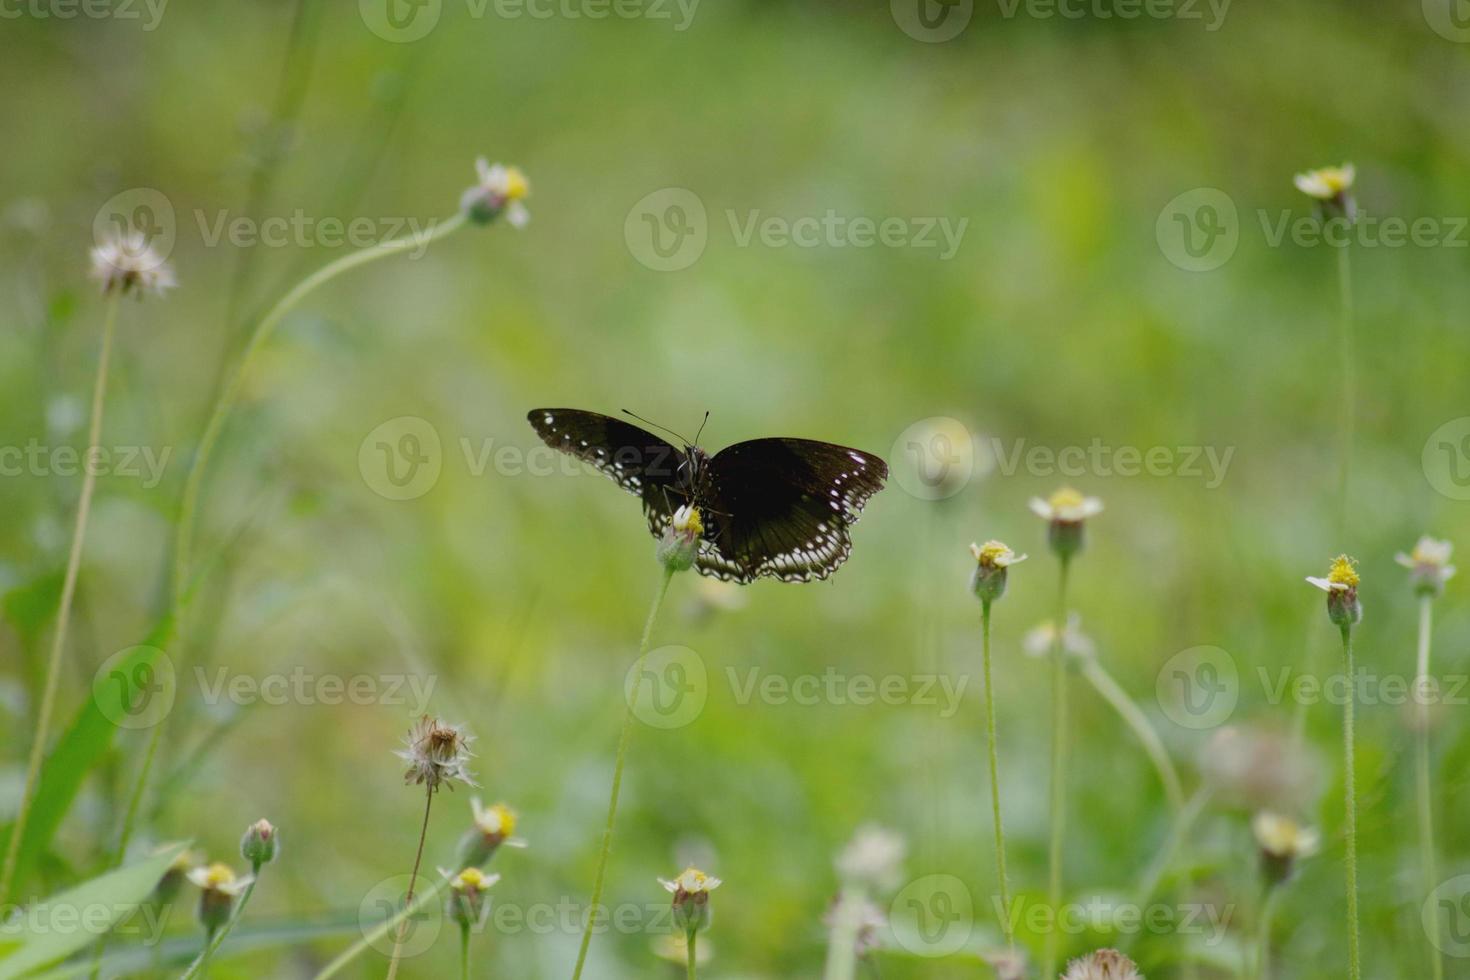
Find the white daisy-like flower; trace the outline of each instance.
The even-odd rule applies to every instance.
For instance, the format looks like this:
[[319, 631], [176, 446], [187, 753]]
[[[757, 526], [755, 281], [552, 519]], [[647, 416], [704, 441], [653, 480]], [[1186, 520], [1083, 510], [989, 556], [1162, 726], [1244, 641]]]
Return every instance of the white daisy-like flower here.
[[[1077, 657], [1093, 657], [1097, 650], [1092, 639], [1081, 630], [1079, 613], [1069, 612], [1063, 633], [1062, 640], [1064, 652]], [[1039, 624], [1028, 632], [1023, 639], [1023, 648], [1029, 656], [1042, 657], [1050, 655], [1057, 641], [1057, 631], [1054, 621], [1049, 620]]]
[[983, 546], [973, 543], [969, 546], [972, 554], [980, 565], [989, 568], [1003, 569], [1022, 562], [1029, 557], [1025, 554], [1017, 555], [1004, 543], [994, 540], [989, 540]]
[[859, 828], [852, 840], [837, 858], [836, 866], [841, 879], [881, 891], [889, 890], [899, 883], [903, 876], [903, 862], [907, 852], [907, 845], [903, 835], [872, 824]]
[[123, 294], [131, 292], [140, 297], [147, 291], [161, 296], [166, 290], [177, 285], [171, 266], [151, 247], [144, 233], [131, 229], [125, 232], [114, 233], [90, 250], [91, 267], [90, 276], [101, 284], [104, 293], [119, 292]]
[[252, 876], [238, 877], [230, 866], [217, 862], [206, 866], [195, 867], [187, 873], [187, 877], [190, 882], [204, 891], [216, 892], [233, 899], [241, 894], [254, 880]]
[[519, 168], [498, 163], [491, 165], [485, 157], [476, 160], [477, 185], [466, 191], [461, 202], [461, 208], [479, 223], [488, 223], [503, 215], [513, 227], [522, 228], [528, 223], [530, 216], [523, 202], [530, 192], [529, 181]]
[[467, 768], [467, 762], [472, 756], [467, 746], [474, 739], [457, 726], [447, 724], [426, 714], [416, 722], [405, 739], [406, 749], [394, 753], [409, 764], [405, 776], [406, 783], [427, 785], [431, 791], [447, 784], [452, 789], [456, 780], [471, 786], [477, 786]]
[[1345, 555], [1340, 555], [1334, 560], [1327, 577], [1307, 577], [1305, 581], [1326, 592], [1346, 592], [1355, 589], [1360, 581], [1354, 560]]
[[710, 876], [695, 868], [689, 867], [673, 880], [658, 878], [659, 883], [668, 891], [676, 896], [676, 902], [679, 895], [694, 895], [707, 894], [723, 884], [722, 879]]
[[497, 803], [486, 808], [476, 796], [471, 802], [474, 823], [477, 829], [487, 840], [493, 841], [495, 845], [502, 845], [524, 849], [527, 845], [526, 841], [512, 836], [517, 824], [517, 816], [505, 803]]
[[1044, 520], [1068, 524], [1079, 523], [1104, 511], [1103, 504], [1099, 498], [1086, 496], [1072, 487], [1062, 487], [1045, 499], [1037, 497], [1030, 500], [1028, 505], [1031, 511]]
[[1436, 539], [1426, 535], [1420, 537], [1410, 554], [1398, 553], [1395, 558], [1396, 562], [1411, 570], [1415, 586], [1422, 593], [1436, 595], [1441, 592], [1446, 581], [1455, 575], [1456, 569], [1450, 562], [1454, 546], [1449, 541]]
[[1320, 836], [1314, 829], [1305, 827], [1292, 818], [1271, 812], [1263, 811], [1255, 815], [1251, 825], [1253, 834], [1262, 851], [1271, 857], [1279, 859], [1292, 860], [1309, 856], [1317, 852], [1320, 844]]
[[1325, 167], [1296, 174], [1293, 179], [1296, 188], [1305, 194], [1316, 199], [1326, 201], [1334, 200], [1351, 189], [1355, 180], [1355, 166], [1351, 163], [1345, 163], [1340, 166]]
[[441, 867], [438, 869], [441, 876], [448, 880], [450, 889], [460, 893], [472, 893], [484, 891], [500, 880], [500, 874], [487, 874], [478, 868], [470, 867], [455, 873]]
[[1113, 949], [1101, 949], [1070, 962], [1062, 980], [1144, 980], [1135, 963], [1125, 955]]

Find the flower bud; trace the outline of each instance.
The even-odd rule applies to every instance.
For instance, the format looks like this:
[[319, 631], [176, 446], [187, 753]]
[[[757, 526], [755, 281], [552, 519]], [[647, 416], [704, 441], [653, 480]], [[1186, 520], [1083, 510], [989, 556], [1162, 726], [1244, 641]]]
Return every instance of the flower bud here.
[[1260, 849], [1262, 872], [1268, 883], [1274, 886], [1287, 880], [1293, 872], [1296, 860], [1313, 855], [1318, 848], [1319, 837], [1316, 831], [1302, 826], [1291, 818], [1264, 811], [1257, 814], [1252, 821], [1252, 830]]
[[522, 200], [529, 195], [529, 182], [520, 168], [500, 164], [490, 165], [485, 158], [476, 160], [478, 183], [464, 192], [460, 202], [461, 209], [470, 220], [477, 224], [489, 224], [503, 215], [513, 227], [522, 228], [530, 219]]
[[256, 869], [274, 860], [278, 849], [278, 835], [275, 827], [267, 819], [261, 819], [248, 827], [242, 839], [240, 846], [242, 857]]
[[227, 922], [232, 912], [235, 900], [253, 881], [253, 877], [238, 878], [230, 867], [221, 863], [215, 863], [205, 867], [198, 867], [189, 872], [188, 879], [201, 890], [198, 914], [201, 923], [207, 933], [212, 934]]
[[1048, 543], [1054, 553], [1064, 561], [1081, 551], [1085, 543], [1085, 520], [1103, 511], [1103, 505], [1099, 498], [1086, 496], [1071, 487], [1063, 487], [1055, 492], [1047, 499], [1033, 498], [1029, 505], [1032, 512], [1048, 521]]
[[469, 867], [452, 876], [445, 870], [440, 872], [450, 879], [449, 893], [446, 901], [445, 912], [450, 919], [463, 927], [475, 926], [482, 921], [487, 906], [486, 891], [499, 879], [499, 875], [486, 875], [477, 868]]
[[1008, 567], [1026, 560], [1026, 555], [1017, 556], [1009, 547], [999, 541], [991, 540], [982, 546], [971, 543], [970, 548], [978, 563], [971, 579], [971, 590], [984, 603], [989, 603], [1003, 596], [1006, 588]]
[[673, 894], [672, 909], [674, 923], [688, 935], [707, 927], [712, 919], [709, 904], [709, 894], [722, 883], [721, 879], [711, 877], [692, 867], [687, 869], [672, 881], [659, 879], [664, 888]]
[[1360, 581], [1354, 560], [1344, 554], [1334, 560], [1327, 578], [1308, 577], [1306, 581], [1327, 593], [1327, 607], [1329, 619], [1336, 625], [1347, 630], [1362, 620], [1362, 609], [1358, 598], [1357, 587]]

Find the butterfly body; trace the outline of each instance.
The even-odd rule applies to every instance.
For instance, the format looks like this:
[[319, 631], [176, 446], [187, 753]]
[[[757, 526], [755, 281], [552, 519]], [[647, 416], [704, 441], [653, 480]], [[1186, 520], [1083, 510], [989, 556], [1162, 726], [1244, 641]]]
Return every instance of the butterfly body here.
[[848, 528], [856, 522], [867, 499], [882, 488], [888, 468], [880, 458], [861, 451], [814, 440], [773, 437], [738, 443], [712, 455], [691, 444], [679, 449], [662, 438], [620, 419], [575, 409], [534, 409], [527, 417], [547, 445], [582, 459], [641, 499], [651, 534], [662, 537], [680, 506], [697, 508], [703, 527], [695, 568], [703, 574], [744, 584], [762, 576], [797, 582], [826, 578], [844, 562], [852, 550]]

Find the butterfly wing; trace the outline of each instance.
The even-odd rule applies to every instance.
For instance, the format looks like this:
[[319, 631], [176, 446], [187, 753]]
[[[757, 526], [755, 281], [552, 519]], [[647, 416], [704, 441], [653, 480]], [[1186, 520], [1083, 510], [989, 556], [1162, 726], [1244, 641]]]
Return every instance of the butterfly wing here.
[[640, 497], [650, 531], [659, 537], [672, 519], [673, 509], [685, 502], [689, 495], [689, 465], [685, 453], [661, 438], [622, 420], [592, 412], [562, 408], [545, 408], [528, 412], [528, 421], [547, 445], [588, 463], [629, 492]]
[[857, 521], [867, 500], [882, 488], [888, 472], [885, 462], [872, 454], [819, 441], [771, 437], [739, 443], [722, 450], [710, 460], [702, 489], [706, 532], [696, 564], [701, 573], [744, 583], [766, 575], [786, 582], [828, 578], [846, 559], [852, 549], [848, 528]]

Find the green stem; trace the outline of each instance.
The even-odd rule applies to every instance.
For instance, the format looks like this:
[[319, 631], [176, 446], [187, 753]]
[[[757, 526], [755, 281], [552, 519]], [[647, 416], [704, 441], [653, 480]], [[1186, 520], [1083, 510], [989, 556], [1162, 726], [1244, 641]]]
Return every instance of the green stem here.
[[1269, 884], [1265, 888], [1265, 893], [1260, 909], [1254, 961], [1250, 976], [1255, 980], [1266, 980], [1269, 971], [1270, 940], [1272, 923], [1280, 891], [1279, 887]]
[[696, 966], [697, 958], [696, 954], [697, 938], [697, 932], [691, 930], [687, 935], [687, 973], [686, 971], [687, 980], [696, 980]]
[[359, 266], [399, 253], [420, 249], [455, 232], [465, 224], [466, 216], [461, 212], [434, 225], [428, 232], [392, 239], [339, 258], [308, 276], [287, 293], [264, 315], [251, 334], [238, 364], [216, 398], [187, 476], [183, 492], [173, 558], [174, 605], [180, 604], [185, 583], [189, 580], [188, 567], [202, 484], [213, 449], [233, 408], [241, 393], [250, 368], [258, 354], [285, 316], [313, 291], [337, 276]]
[[[629, 695], [618, 746], [610, 794], [606, 823], [602, 836], [592, 895], [572, 979], [579, 980], [584, 966], [590, 945], [594, 923], [604, 887], [625, 761], [634, 726], [634, 712], [635, 696]], [[636, 683], [641, 676], [648, 651], [653, 628], [673, 575], [673, 568], [665, 564], [662, 570], [660, 581], [641, 636], [638, 655], [633, 675]]]
[[1211, 794], [1209, 789], [1202, 786], [1193, 793], [1183, 808], [1177, 812], [1169, 837], [1146, 870], [1137, 888], [1137, 905], [1141, 908], [1147, 908], [1155, 895], [1164, 876], [1172, 865], [1175, 856], [1193, 828], [1196, 821], [1209, 801]]
[[[412, 904], [414, 889], [418, 879], [434, 793], [434, 783], [426, 783], [426, 800], [415, 860], [405, 896], [405, 905]], [[407, 920], [404, 921], [396, 933], [386, 980], [392, 980], [396, 975], [402, 952], [402, 945], [405, 938]]]
[[210, 934], [204, 948], [196, 959], [184, 973], [180, 976], [179, 980], [190, 980], [195, 977], [203, 976], [207, 971], [210, 959], [214, 953], [223, 943], [225, 939], [243, 914], [244, 909], [257, 885], [261, 866], [256, 865], [253, 871], [253, 878], [236, 904], [224, 926]]
[[[1415, 690], [1418, 700], [1418, 728], [1416, 742], [1417, 801], [1422, 870], [1426, 895], [1437, 887], [1437, 851], [1434, 838], [1429, 699], [1428, 694], [1432, 624], [1432, 596], [1426, 595], [1420, 599]], [[1430, 949], [1432, 980], [1443, 980], [1443, 963], [1439, 951], [1442, 947], [1440, 915], [1436, 914], [1431, 917]]]
[[1015, 942], [1012, 922], [1006, 862], [1006, 854], [1001, 804], [996, 717], [992, 676], [991, 631], [991, 600], [982, 600], [982, 661], [984, 677], [990, 784], [991, 789], [997, 873], [1002, 910], [1001, 924], [1009, 948], [1014, 950]]
[[[57, 625], [53, 636], [40, 705], [19, 808], [13, 824], [0, 875], [0, 905], [9, 901], [28, 816], [32, 805], [54, 711], [61, 666], [96, 480], [96, 465], [83, 465], [83, 479], [59, 605]], [[106, 304], [97, 370], [94, 381], [86, 457], [89, 462], [99, 447], [113, 340], [122, 291], [115, 288]]]
[[1343, 730], [1344, 738], [1344, 787], [1346, 855], [1345, 859], [1349, 971], [1349, 980], [1359, 980], [1361, 974], [1359, 944], [1357, 865], [1357, 828], [1355, 770], [1355, 722], [1356, 680], [1351, 626], [1341, 627], [1348, 682], [1348, 696], [1344, 702]]
[[461, 924], [461, 980], [470, 980], [470, 930], [468, 924]]
[[1184, 808], [1185, 800], [1180, 778], [1160, 738], [1142, 711], [1095, 656], [1083, 660], [1082, 672], [1098, 692], [1115, 710], [1130, 728], [1145, 750], [1158, 774], [1170, 804], [1176, 815]]
[[1356, 366], [1354, 312], [1350, 246], [1345, 243], [1338, 250], [1338, 280], [1340, 307], [1338, 344], [1341, 376], [1341, 404], [1339, 412], [1340, 446], [1338, 493], [1338, 520], [1339, 533], [1345, 531], [1347, 526], [1352, 458], [1354, 450], [1356, 402]]
[[426, 907], [438, 897], [449, 884], [449, 879], [441, 878], [411, 901], [406, 901], [402, 909], [370, 931], [363, 934], [362, 938], [341, 953], [316, 974], [313, 980], [329, 980], [369, 948], [410, 917]]
[[1061, 904], [1063, 881], [1063, 845], [1066, 823], [1066, 764], [1067, 674], [1065, 640], [1067, 617], [1067, 593], [1070, 559], [1064, 556], [1060, 561], [1060, 568], [1051, 675], [1052, 699], [1052, 734], [1050, 756], [1050, 825], [1048, 887], [1048, 900], [1052, 920], [1045, 936], [1042, 977], [1055, 977], [1059, 955]]
[[[161, 720], [152, 726], [146, 752], [126, 810], [119, 840], [110, 868], [118, 868], [124, 859], [136, 825], [137, 817], [164, 726]], [[90, 980], [97, 980], [101, 972], [102, 961], [110, 934], [105, 934], [96, 942]]]
[[857, 943], [866, 895], [862, 888], [855, 886], [845, 886], [839, 894], [833, 918], [828, 950], [822, 980], [853, 980], [856, 974], [857, 962]]

